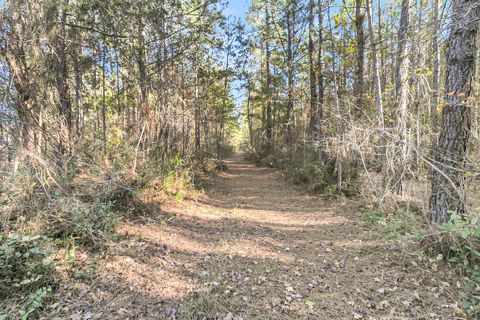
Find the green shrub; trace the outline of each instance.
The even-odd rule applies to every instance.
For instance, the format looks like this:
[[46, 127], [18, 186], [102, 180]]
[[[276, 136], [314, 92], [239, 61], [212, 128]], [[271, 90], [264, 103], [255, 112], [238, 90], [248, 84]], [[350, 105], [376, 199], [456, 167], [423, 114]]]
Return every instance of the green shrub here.
[[31, 314], [40, 309], [43, 307], [43, 303], [45, 299], [51, 291], [51, 287], [42, 287], [37, 290], [29, 295], [27, 300], [23, 307], [22, 307], [18, 313], [20, 317], [21, 320], [27, 320]]
[[162, 188], [165, 193], [170, 196], [174, 196], [176, 200], [182, 201], [185, 198], [189, 198], [194, 192], [194, 186], [192, 177], [192, 173], [189, 167], [187, 166], [185, 161], [178, 155], [176, 155], [168, 160], [164, 168], [164, 173], [163, 184]]
[[113, 205], [112, 201], [104, 202], [97, 198], [93, 203], [82, 201], [76, 198], [59, 198], [51, 205], [51, 213], [47, 215], [48, 221], [47, 230], [47, 234], [55, 238], [66, 239], [73, 239], [78, 243], [84, 245], [92, 246], [100, 244], [109, 238], [118, 222], [118, 217], [111, 209]]
[[369, 224], [376, 224], [382, 226], [385, 233], [386, 240], [395, 239], [399, 237], [416, 231], [412, 222], [414, 219], [414, 215], [410, 212], [408, 212], [402, 209], [395, 209], [390, 212], [387, 212], [379, 210], [373, 210], [361, 209], [362, 219]]
[[451, 213], [451, 218], [449, 222], [441, 224], [426, 236], [422, 236], [422, 244], [434, 254], [459, 267], [462, 273], [464, 281], [462, 290], [460, 294], [464, 302], [463, 306], [469, 315], [476, 318], [480, 317], [480, 297], [478, 293], [480, 290], [480, 233], [479, 214], [468, 217], [463, 217], [456, 213]]
[[11, 297], [18, 293], [31, 292], [43, 287], [48, 288], [53, 282], [53, 278], [54, 264], [51, 258], [51, 240], [44, 236], [23, 236], [15, 235], [13, 236], [0, 236], [0, 299]]

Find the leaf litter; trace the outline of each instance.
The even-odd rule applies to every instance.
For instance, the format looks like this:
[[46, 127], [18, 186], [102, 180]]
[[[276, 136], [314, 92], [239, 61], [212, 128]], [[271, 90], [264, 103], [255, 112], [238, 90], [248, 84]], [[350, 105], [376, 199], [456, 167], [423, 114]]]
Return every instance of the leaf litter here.
[[406, 257], [387, 245], [378, 232], [362, 225], [357, 202], [350, 201], [326, 200], [319, 196], [309, 195], [284, 181], [273, 169], [258, 167], [241, 159], [239, 154], [227, 161], [229, 170], [214, 178], [205, 195], [194, 202], [175, 203], [159, 207], [157, 216], [140, 219], [123, 221], [118, 231], [118, 240], [110, 245], [107, 253], [98, 257], [97, 273], [91, 279], [75, 280], [65, 278], [65, 284], [55, 298], [55, 306], [45, 310], [43, 319], [216, 319], [223, 320], [268, 319], [451, 319], [463, 316], [456, 300], [457, 280], [452, 271], [438, 264], [433, 272], [404, 261]]

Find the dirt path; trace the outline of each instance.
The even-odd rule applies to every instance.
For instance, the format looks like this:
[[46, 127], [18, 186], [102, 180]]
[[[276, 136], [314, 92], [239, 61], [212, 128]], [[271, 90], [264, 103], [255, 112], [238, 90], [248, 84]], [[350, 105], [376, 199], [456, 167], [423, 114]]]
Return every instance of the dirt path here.
[[119, 232], [123, 237], [98, 264], [98, 276], [91, 281], [79, 282], [74, 291], [61, 297], [61, 301], [52, 308], [50, 318], [71, 319], [343, 319], [454, 319], [453, 288], [443, 280], [449, 277], [443, 271], [427, 272], [415, 267], [384, 246], [384, 241], [378, 234], [360, 222], [360, 215], [352, 202], [340, 199], [329, 201], [303, 193], [286, 182], [272, 169], [258, 167], [245, 161], [238, 154], [227, 160], [229, 170], [215, 178], [215, 187], [208, 189], [205, 196], [196, 202], [188, 202], [167, 208], [158, 216], [146, 221], [132, 221], [123, 223]]

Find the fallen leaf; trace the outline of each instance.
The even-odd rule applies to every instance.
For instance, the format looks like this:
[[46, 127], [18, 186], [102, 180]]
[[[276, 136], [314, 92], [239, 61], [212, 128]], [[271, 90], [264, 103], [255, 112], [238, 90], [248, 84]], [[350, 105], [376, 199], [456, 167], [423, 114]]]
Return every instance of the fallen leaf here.
[[315, 302], [311, 300], [306, 300], [305, 303], [310, 309], [313, 309], [314, 305], [315, 307]]
[[361, 311], [353, 311], [352, 314], [353, 314], [353, 318], [356, 319], [361, 319], [363, 318], [363, 314], [361, 313], [359, 312]]

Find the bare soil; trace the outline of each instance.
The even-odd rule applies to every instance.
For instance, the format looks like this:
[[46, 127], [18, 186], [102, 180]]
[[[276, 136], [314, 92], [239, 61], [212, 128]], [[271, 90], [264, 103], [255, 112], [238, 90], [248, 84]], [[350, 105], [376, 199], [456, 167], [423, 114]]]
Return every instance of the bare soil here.
[[57, 302], [47, 310], [46, 319], [319, 319], [454, 319], [459, 307], [455, 304], [458, 288], [451, 270], [435, 263], [427, 269], [411, 264], [411, 258], [387, 245], [381, 233], [362, 221], [358, 202], [342, 198], [327, 200], [319, 196], [313, 196], [286, 182], [276, 170], [256, 166], [244, 160], [241, 154], [236, 154], [227, 160], [228, 170], [214, 178], [201, 199], [160, 207], [157, 215], [142, 219], [123, 221], [118, 231], [119, 238], [99, 261], [92, 277], [67, 284], [60, 291]]

